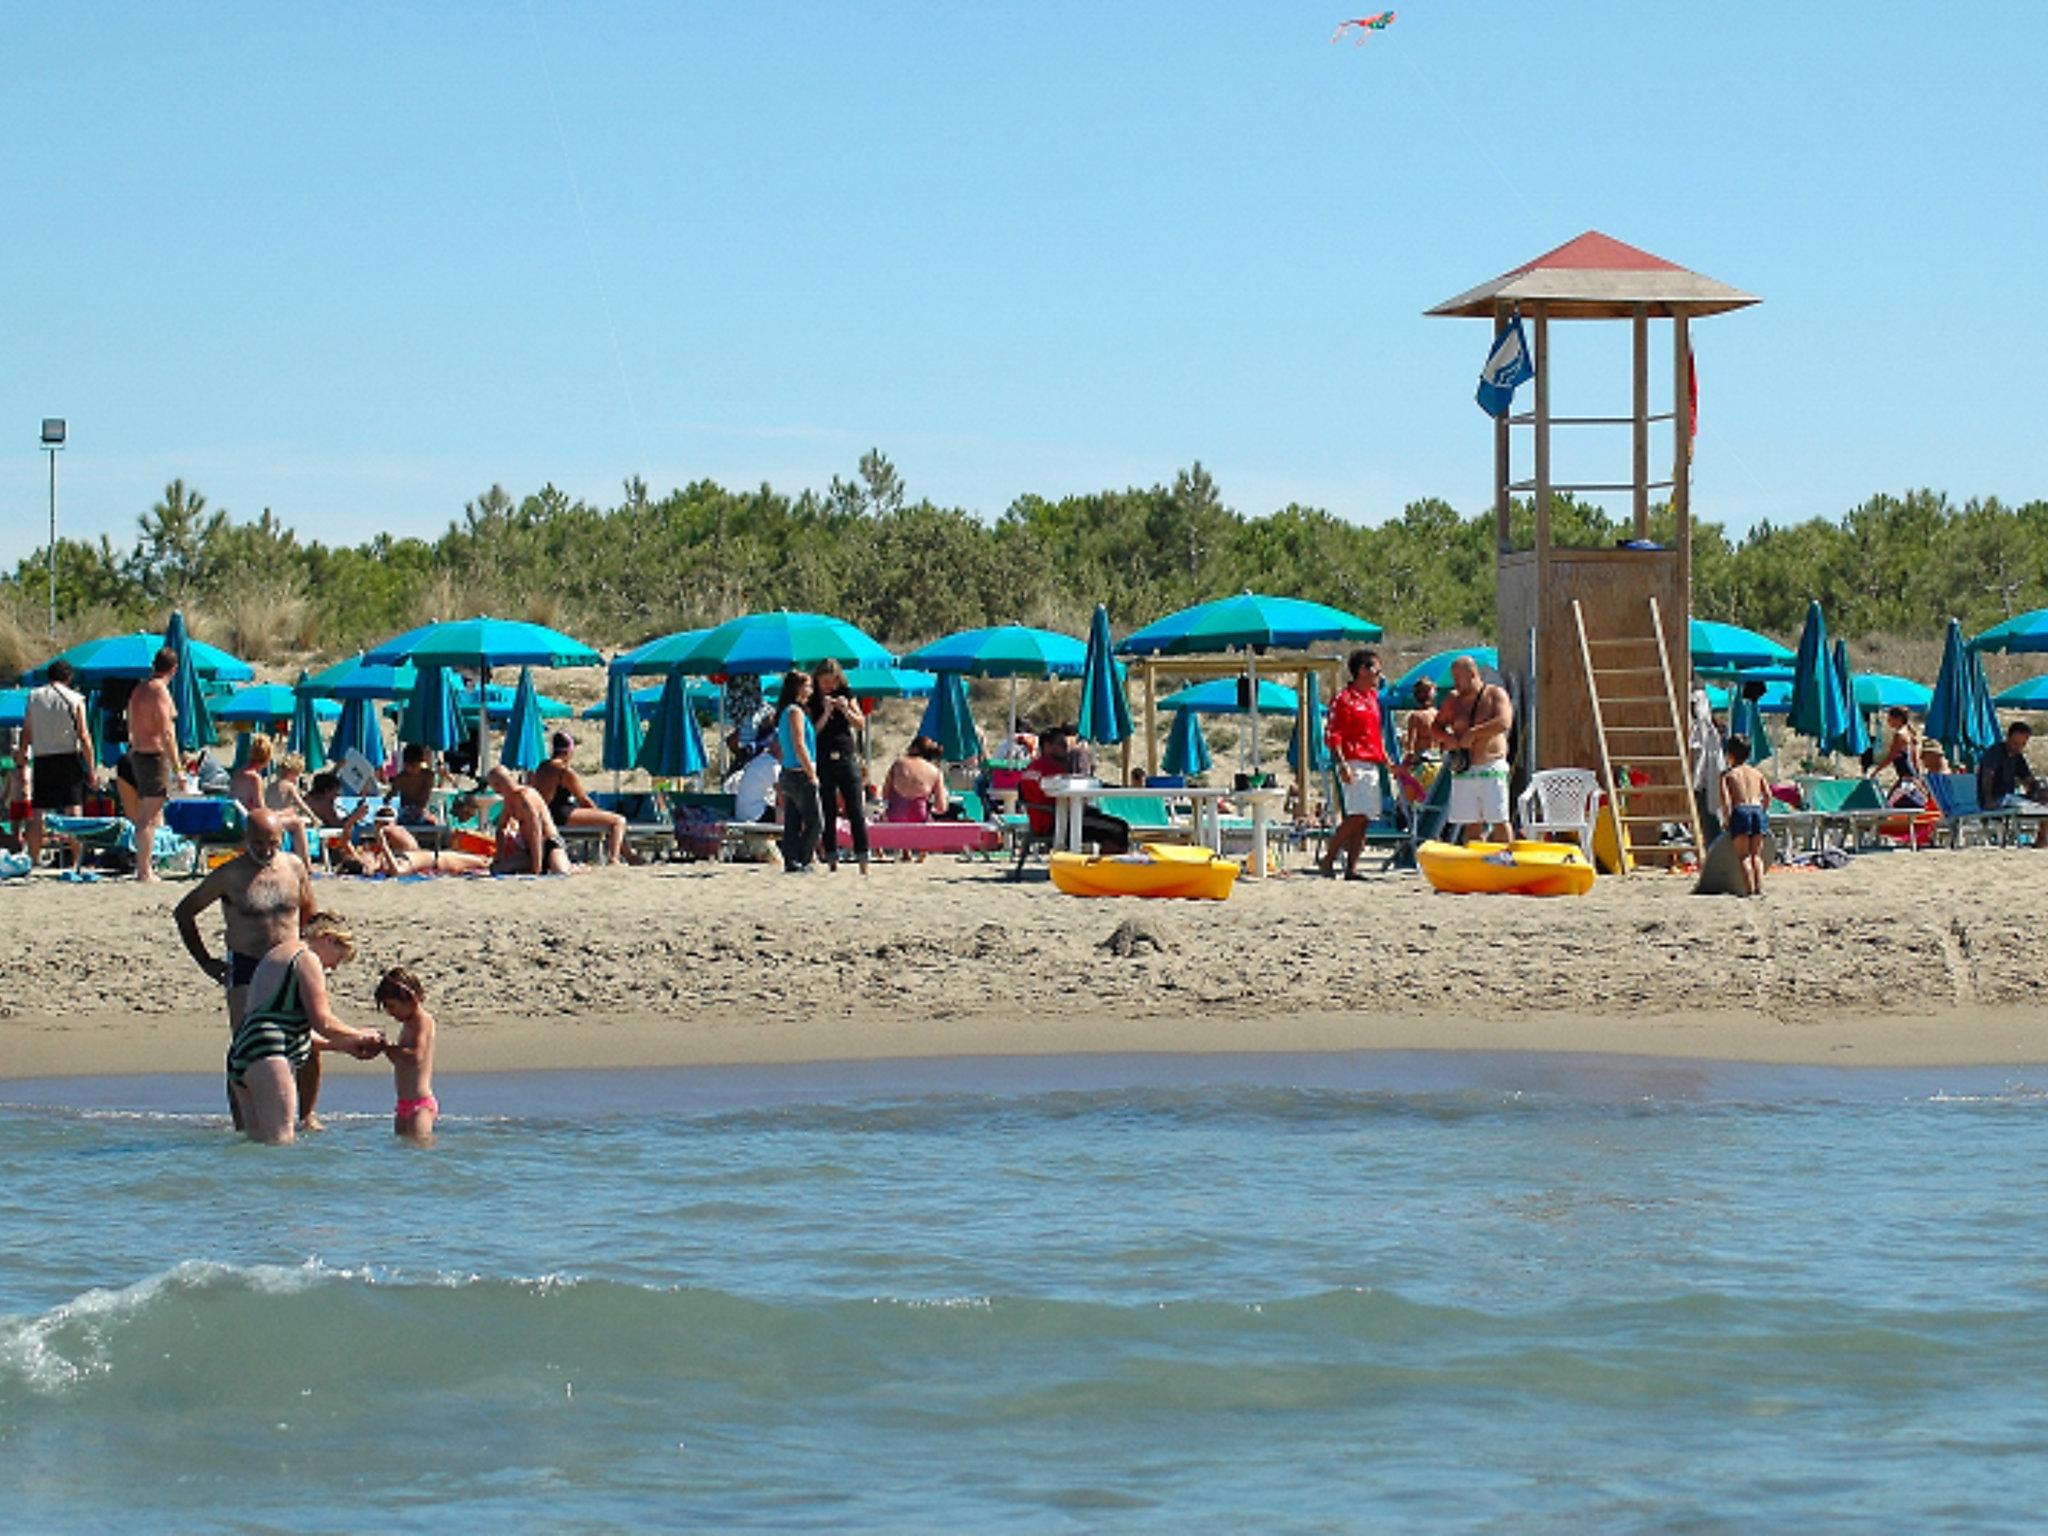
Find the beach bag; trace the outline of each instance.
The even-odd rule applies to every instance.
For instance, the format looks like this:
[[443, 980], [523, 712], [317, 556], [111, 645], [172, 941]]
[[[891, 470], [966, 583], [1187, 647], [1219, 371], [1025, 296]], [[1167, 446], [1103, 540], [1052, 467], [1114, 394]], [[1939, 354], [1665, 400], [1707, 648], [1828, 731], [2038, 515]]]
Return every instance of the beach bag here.
[[676, 849], [686, 858], [715, 862], [723, 850], [725, 824], [707, 808], [698, 806], [685, 806], [680, 809], [675, 822]]

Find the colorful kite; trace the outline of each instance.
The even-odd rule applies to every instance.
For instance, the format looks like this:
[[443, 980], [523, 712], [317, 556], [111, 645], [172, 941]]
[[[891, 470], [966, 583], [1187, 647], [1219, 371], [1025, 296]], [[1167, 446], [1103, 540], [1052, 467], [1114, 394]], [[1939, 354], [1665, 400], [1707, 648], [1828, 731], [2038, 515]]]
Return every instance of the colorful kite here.
[[1355, 41], [1358, 46], [1369, 41], [1373, 33], [1386, 30], [1395, 19], [1396, 12], [1390, 10], [1374, 15], [1340, 22], [1331, 38], [1332, 43], [1339, 42], [1347, 30], [1355, 30], [1357, 34]]

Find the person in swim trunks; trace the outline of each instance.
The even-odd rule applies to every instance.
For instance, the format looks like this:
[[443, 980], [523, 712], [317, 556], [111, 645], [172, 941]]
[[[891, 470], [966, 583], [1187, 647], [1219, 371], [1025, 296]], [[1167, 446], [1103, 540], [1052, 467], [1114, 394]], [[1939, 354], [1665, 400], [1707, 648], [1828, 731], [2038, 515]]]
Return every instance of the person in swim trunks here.
[[138, 804], [133, 819], [137, 853], [136, 878], [147, 883], [156, 880], [152, 855], [155, 835], [180, 759], [176, 728], [177, 711], [168, 684], [177, 667], [177, 653], [165, 646], [155, 654], [151, 676], [130, 693], [127, 709], [129, 748], [126, 761]]
[[291, 1142], [299, 1116], [296, 1071], [321, 1050], [344, 1050], [364, 1061], [376, 1058], [387, 1043], [380, 1032], [354, 1030], [333, 1014], [326, 983], [326, 974], [354, 957], [354, 939], [340, 917], [316, 911], [304, 923], [303, 936], [277, 945], [261, 958], [250, 980], [249, 996], [261, 1000], [246, 1009], [232, 1036], [225, 1062], [230, 1094], [240, 1112], [238, 1124], [252, 1140], [272, 1145]]
[[1723, 748], [1729, 765], [1720, 778], [1724, 826], [1740, 862], [1746, 896], [1761, 896], [1764, 877], [1763, 849], [1768, 830], [1767, 804], [1772, 788], [1763, 774], [1748, 762], [1751, 746], [1747, 737], [1739, 733], [1728, 736]]
[[[263, 957], [279, 946], [299, 940], [302, 922], [316, 910], [310, 878], [302, 862], [282, 855], [283, 829], [276, 812], [258, 809], [247, 817], [244, 850], [209, 874], [179, 902], [173, 914], [182, 940], [200, 969], [224, 987], [230, 1030], [238, 1029], [248, 1005], [250, 981]], [[319, 1129], [314, 1113], [320, 1081], [319, 1056], [309, 1055], [298, 1080], [297, 1099], [306, 1130]], [[224, 908], [226, 953], [218, 958], [210, 952], [198, 926], [201, 915], [217, 904]], [[240, 1116], [239, 1104], [230, 1096], [230, 1113]]]
[[492, 864], [494, 874], [570, 874], [574, 872], [556, 824], [544, 801], [534, 789], [517, 784], [511, 770], [500, 764], [491, 768], [487, 782], [501, 800], [497, 830], [497, 852]]
[[1452, 665], [1453, 691], [1438, 710], [1430, 731], [1434, 740], [1447, 749], [1446, 768], [1454, 775], [1445, 818], [1445, 839], [1456, 840], [1457, 828], [1476, 829], [1482, 838], [1504, 843], [1512, 839], [1509, 804], [1508, 734], [1513, 724], [1513, 708], [1504, 687], [1485, 684], [1475, 659], [1461, 655]]
[[380, 979], [374, 996], [378, 1006], [401, 1027], [399, 1037], [385, 1046], [384, 1053], [394, 1066], [396, 1101], [393, 1130], [396, 1135], [430, 1143], [439, 1107], [433, 1092], [432, 1077], [436, 1025], [424, 1002], [423, 986], [416, 975], [403, 967], [392, 967]]

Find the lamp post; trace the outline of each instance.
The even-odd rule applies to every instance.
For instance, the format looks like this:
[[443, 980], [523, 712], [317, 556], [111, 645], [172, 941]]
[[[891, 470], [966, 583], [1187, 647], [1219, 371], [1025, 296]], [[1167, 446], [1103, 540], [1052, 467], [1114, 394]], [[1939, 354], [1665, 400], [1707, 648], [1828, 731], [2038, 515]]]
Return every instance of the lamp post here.
[[63, 418], [44, 418], [41, 424], [41, 446], [48, 455], [50, 465], [48, 571], [49, 635], [54, 641], [57, 625], [56, 454], [66, 445], [67, 423]]

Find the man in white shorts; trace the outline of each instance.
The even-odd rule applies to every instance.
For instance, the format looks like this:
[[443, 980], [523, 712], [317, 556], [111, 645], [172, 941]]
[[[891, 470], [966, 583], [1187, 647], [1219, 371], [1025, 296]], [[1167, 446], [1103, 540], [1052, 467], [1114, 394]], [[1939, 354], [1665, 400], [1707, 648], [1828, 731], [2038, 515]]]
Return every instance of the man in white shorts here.
[[1358, 880], [1357, 863], [1372, 823], [1381, 813], [1381, 776], [1387, 762], [1380, 695], [1381, 669], [1377, 653], [1359, 648], [1348, 657], [1349, 684], [1334, 696], [1326, 715], [1325, 740], [1334, 757], [1341, 786], [1343, 817], [1318, 867], [1324, 877], [1334, 876], [1337, 859], [1345, 859], [1345, 879]]
[[1471, 656], [1461, 656], [1452, 664], [1453, 691], [1439, 709], [1431, 730], [1435, 740], [1447, 750], [1444, 771], [1452, 773], [1452, 785], [1446, 812], [1445, 838], [1454, 841], [1459, 828], [1476, 830], [1482, 840], [1506, 842], [1512, 839], [1509, 800], [1508, 734], [1513, 724], [1513, 709], [1504, 687], [1483, 682], [1478, 665]]

